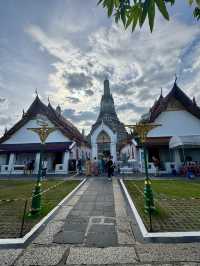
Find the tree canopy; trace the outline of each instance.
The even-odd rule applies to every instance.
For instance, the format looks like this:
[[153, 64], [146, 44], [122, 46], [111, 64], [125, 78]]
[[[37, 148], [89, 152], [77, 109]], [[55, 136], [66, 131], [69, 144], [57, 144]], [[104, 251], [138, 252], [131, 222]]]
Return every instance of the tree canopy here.
[[[98, 4], [101, 4], [107, 11], [108, 17], [114, 16], [116, 24], [121, 20], [126, 30], [130, 26], [133, 32], [138, 24], [141, 28], [148, 17], [148, 19], [150, 30], [152, 33], [154, 26], [156, 8], [166, 20], [170, 20], [168, 9], [167, 10], [168, 5], [174, 5], [177, 0], [99, 0]], [[191, 6], [194, 18], [199, 21], [200, 17], [200, 0], [180, 0], [183, 1], [187, 1], [190, 6]]]

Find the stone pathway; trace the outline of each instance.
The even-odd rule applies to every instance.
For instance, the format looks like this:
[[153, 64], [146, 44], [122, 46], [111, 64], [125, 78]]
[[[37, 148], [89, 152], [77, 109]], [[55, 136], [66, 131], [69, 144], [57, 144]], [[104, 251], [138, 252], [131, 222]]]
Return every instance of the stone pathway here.
[[94, 180], [90, 180], [90, 185], [74, 207], [70, 212], [66, 219], [65, 223], [62, 230], [54, 236], [54, 243], [61, 244], [78, 244], [90, 247], [102, 247], [117, 246], [117, 236], [115, 226], [116, 222], [115, 219], [114, 198], [113, 193], [112, 182], [105, 179], [101, 179], [97, 180], [93, 179]]
[[58, 265], [56, 266], [73, 265], [124, 265], [138, 265], [187, 266], [195, 266], [200, 265], [200, 243], [176, 244], [144, 244], [136, 242], [131, 229], [131, 221], [126, 211], [126, 205], [118, 181], [114, 178], [112, 182], [105, 179], [91, 178], [82, 186], [70, 200], [65, 202], [59, 210], [56, 216], [51, 220], [40, 234], [24, 249], [0, 249], [0, 266], [33, 266], [38, 265], [43, 266]]

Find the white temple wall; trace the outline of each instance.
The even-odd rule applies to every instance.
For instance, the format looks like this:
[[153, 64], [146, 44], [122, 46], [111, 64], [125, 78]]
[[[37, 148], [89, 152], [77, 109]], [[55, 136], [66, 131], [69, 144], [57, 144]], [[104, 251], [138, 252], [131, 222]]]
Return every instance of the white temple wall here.
[[166, 111], [161, 113], [157, 118], [154, 123], [156, 124], [160, 124], [162, 125], [156, 128], [155, 128], [148, 133], [148, 137], [154, 137], [175, 136], [182, 136], [195, 135], [199, 135], [200, 133], [200, 120], [194, 116], [190, 113], [184, 110], [179, 110], [181, 111]]
[[[39, 126], [36, 119], [33, 119], [28, 122], [16, 132], [7, 140], [2, 144], [13, 144], [32, 143], [40, 143], [40, 140], [37, 134], [29, 130], [26, 129], [29, 128], [35, 128], [39, 127]], [[70, 139], [63, 135], [61, 131], [59, 130], [60, 129], [56, 130], [49, 135], [46, 141], [47, 142], [66, 142], [70, 141]], [[53, 127], [54, 125], [46, 118], [47, 121], [49, 125]]]

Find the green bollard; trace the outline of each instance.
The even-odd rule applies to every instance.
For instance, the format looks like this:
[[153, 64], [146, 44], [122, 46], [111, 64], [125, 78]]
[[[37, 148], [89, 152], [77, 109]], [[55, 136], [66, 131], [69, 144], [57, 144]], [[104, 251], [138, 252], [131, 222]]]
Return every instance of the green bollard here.
[[31, 211], [31, 215], [34, 215], [38, 213], [39, 211], [40, 213], [41, 207], [41, 184], [42, 183], [38, 182], [35, 187], [34, 191], [33, 192], [32, 200]]

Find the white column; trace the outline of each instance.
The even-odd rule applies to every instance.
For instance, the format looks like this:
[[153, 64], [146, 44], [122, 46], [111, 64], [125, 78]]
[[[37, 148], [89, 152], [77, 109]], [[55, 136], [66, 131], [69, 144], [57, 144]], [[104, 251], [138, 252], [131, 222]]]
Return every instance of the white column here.
[[63, 167], [63, 169], [67, 175], [68, 173], [69, 158], [70, 156], [69, 151], [65, 151], [67, 152], [64, 152], [63, 157], [63, 163], [62, 161]]
[[15, 154], [13, 153], [11, 153], [9, 159], [8, 169], [8, 173], [11, 174], [13, 170], [13, 167], [15, 163]]
[[92, 161], [96, 156], [97, 159], [97, 148], [98, 150], [97, 145], [96, 143], [92, 143], [92, 159], [91, 157]]
[[117, 159], [116, 148], [116, 143], [113, 142], [110, 144], [111, 156], [113, 156], [113, 160], [115, 163]]
[[179, 153], [179, 151], [180, 150], [176, 149], [174, 151], [174, 158], [176, 170], [179, 171], [179, 169], [181, 165], [181, 161]]
[[36, 153], [35, 160], [35, 166], [34, 173], [36, 173], [37, 174], [39, 169], [40, 155], [40, 153]]

